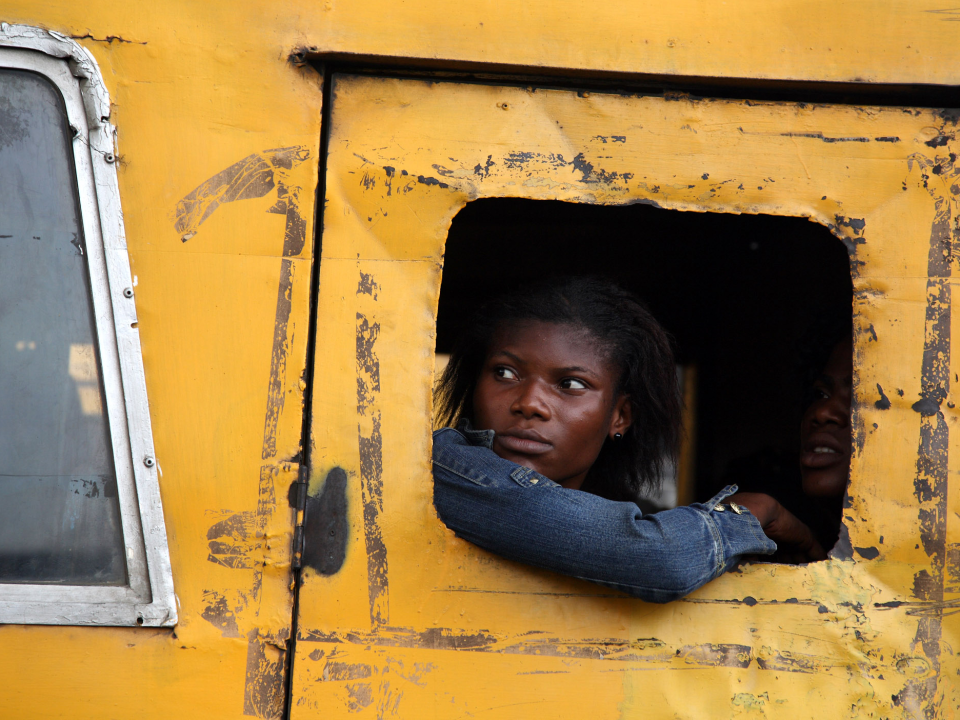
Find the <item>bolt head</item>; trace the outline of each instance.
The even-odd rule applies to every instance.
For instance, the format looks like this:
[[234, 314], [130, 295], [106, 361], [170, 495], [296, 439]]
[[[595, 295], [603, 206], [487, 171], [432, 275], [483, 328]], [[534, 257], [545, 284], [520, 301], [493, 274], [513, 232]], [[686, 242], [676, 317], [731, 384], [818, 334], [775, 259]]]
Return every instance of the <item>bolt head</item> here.
[[143, 464], [148, 468], [152, 468], [155, 464], [155, 459], [150, 456], [146, 456], [143, 460]]
[[134, 294], [133, 289], [129, 287], [128, 287], [123, 290], [123, 296], [126, 298], [132, 298]]

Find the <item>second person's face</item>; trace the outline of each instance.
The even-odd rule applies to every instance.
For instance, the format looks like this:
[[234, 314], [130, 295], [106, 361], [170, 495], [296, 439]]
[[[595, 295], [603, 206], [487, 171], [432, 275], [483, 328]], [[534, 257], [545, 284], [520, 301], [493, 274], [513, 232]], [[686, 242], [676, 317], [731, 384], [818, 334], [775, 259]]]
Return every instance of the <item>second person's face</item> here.
[[500, 457], [530, 468], [566, 487], [579, 489], [605, 442], [617, 432], [624, 433], [631, 423], [628, 396], [616, 394], [617, 377], [594, 337], [583, 329], [568, 325], [528, 321], [503, 327], [494, 337], [473, 397], [474, 423], [478, 429], [495, 430], [493, 449]]
[[835, 346], [826, 365], [814, 384], [815, 398], [804, 414], [801, 424], [801, 453], [800, 460], [804, 494], [815, 497], [841, 497], [845, 492], [849, 476], [852, 450], [852, 438], [850, 421], [852, 393], [852, 340], [846, 339]]

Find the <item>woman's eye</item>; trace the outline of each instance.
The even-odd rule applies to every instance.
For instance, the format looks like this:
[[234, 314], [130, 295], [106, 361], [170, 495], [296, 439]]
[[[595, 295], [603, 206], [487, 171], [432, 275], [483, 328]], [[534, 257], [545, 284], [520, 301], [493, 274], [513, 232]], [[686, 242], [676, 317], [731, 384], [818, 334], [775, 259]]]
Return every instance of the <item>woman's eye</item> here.
[[581, 380], [574, 378], [565, 378], [560, 383], [560, 389], [571, 389], [578, 390], [587, 389], [587, 385]]
[[506, 367], [499, 366], [495, 368], [494, 373], [497, 377], [510, 380], [518, 379], [516, 373], [512, 370]]

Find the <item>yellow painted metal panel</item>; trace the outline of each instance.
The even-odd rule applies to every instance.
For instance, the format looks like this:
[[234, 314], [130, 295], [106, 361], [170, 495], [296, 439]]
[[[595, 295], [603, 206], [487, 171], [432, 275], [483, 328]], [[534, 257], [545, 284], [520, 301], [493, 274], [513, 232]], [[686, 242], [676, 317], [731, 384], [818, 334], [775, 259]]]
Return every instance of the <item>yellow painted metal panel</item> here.
[[[332, 466], [347, 471], [351, 532], [344, 569], [329, 578], [305, 569], [293, 686], [294, 718], [322, 709], [328, 715], [513, 718], [551, 712], [560, 716], [800, 717], [955, 715], [956, 626], [950, 618], [960, 599], [945, 553], [958, 542], [957, 496], [947, 475], [958, 449], [949, 384], [955, 372], [949, 351], [953, 221], [957, 214], [955, 123], [933, 111], [690, 100], [339, 76], [335, 78], [320, 286], [313, 427], [315, 496]], [[852, 501], [844, 516], [855, 555], [806, 566], [753, 565], [715, 581], [682, 601], [655, 607], [585, 583], [503, 561], [455, 538], [438, 520], [432, 504], [429, 458], [431, 360], [443, 248], [452, 218], [469, 201], [485, 197], [518, 197], [604, 204], [651, 202], [674, 210], [802, 216], [827, 226], [849, 246], [854, 264], [857, 366]], [[874, 406], [876, 383], [905, 390], [887, 410]], [[918, 398], [935, 394], [947, 393], [932, 411], [914, 409]]]
[[312, 4], [310, 29], [303, 46], [325, 52], [452, 61], [494, 63], [535, 68], [717, 77], [879, 83], [958, 83], [957, 23], [960, 9], [948, 3], [888, 2], [829, 2], [825, 0], [730, 0], [721, 3], [696, 0], [585, 3], [574, 0], [529, 0], [520, 4], [488, 1], [453, 5], [447, 0], [399, 3], [388, 0], [328, 0]]
[[270, 20], [269, 5], [171, 3], [37, 2], [6, 2], [0, 20], [44, 26], [77, 38], [95, 55], [111, 97], [113, 121], [118, 128], [118, 174], [135, 289], [160, 484], [180, 619], [174, 629], [26, 627], [0, 626], [0, 716], [40, 718], [280, 717], [284, 701], [284, 665], [292, 613], [290, 554], [293, 517], [286, 493], [297, 476], [309, 316], [314, 204], [319, 159], [321, 79], [314, 69], [292, 66], [284, 56], [301, 38], [294, 21]]

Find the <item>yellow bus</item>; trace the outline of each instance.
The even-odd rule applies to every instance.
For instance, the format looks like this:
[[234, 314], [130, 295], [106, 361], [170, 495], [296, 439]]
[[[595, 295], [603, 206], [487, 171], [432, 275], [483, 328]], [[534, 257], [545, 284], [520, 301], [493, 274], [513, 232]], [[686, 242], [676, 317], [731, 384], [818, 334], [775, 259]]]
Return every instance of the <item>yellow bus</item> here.
[[[948, 3], [678, 0], [669, 4], [536, 0], [520, 3], [356, 0], [92, 2], [7, 0], [0, 19], [0, 718], [146, 718], [956, 718], [960, 704], [960, 514], [951, 295], [960, 242], [960, 10]], [[853, 460], [841, 535], [828, 560], [804, 565], [751, 562], [678, 601], [656, 606], [592, 584], [505, 561], [453, 536], [434, 510], [430, 460], [435, 370], [478, 301], [547, 265], [554, 271], [606, 273], [637, 290], [678, 340], [688, 439], [656, 507], [707, 499], [737, 458], [794, 442], [797, 399], [788, 382], [791, 339], [823, 303], [852, 308], [854, 331]]]

